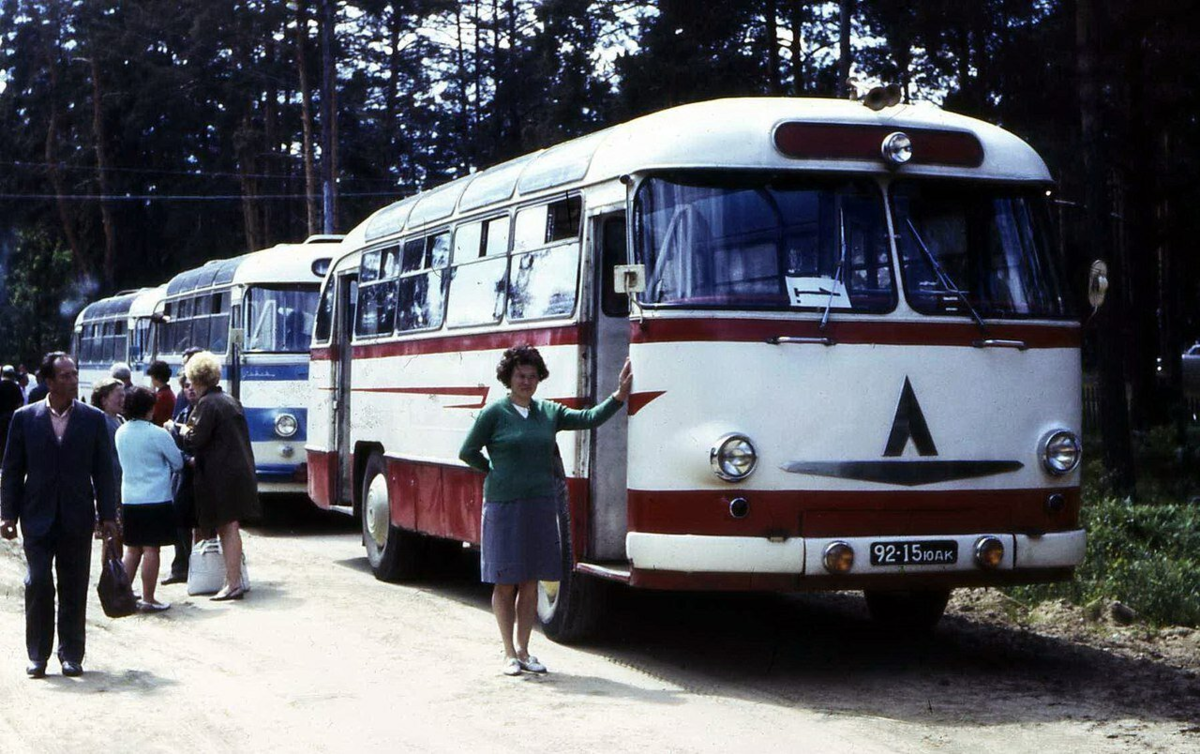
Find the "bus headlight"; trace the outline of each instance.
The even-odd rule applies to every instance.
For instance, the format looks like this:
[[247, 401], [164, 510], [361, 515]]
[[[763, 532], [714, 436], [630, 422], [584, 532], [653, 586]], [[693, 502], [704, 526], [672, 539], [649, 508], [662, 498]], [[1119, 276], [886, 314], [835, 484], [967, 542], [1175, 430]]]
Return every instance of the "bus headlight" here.
[[286, 438], [292, 437], [297, 433], [299, 425], [295, 415], [284, 413], [276, 416], [274, 427], [275, 432], [279, 437]]
[[1081, 448], [1079, 439], [1073, 432], [1063, 429], [1050, 431], [1040, 442], [1040, 455], [1045, 468], [1051, 475], [1060, 476], [1066, 474], [1075, 469], [1080, 460]]
[[744, 479], [752, 473], [757, 463], [756, 451], [749, 438], [742, 434], [732, 433], [720, 437], [710, 450], [710, 463], [715, 474], [723, 480], [732, 482]]

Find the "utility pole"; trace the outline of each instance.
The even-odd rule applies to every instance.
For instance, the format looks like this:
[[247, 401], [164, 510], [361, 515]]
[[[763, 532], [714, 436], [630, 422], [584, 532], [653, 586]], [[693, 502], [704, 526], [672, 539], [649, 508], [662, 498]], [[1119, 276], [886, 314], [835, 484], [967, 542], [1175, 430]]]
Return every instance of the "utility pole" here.
[[320, 39], [322, 59], [322, 91], [321, 98], [322, 150], [321, 159], [323, 214], [323, 233], [329, 234], [335, 233], [334, 210], [335, 202], [334, 167], [336, 100], [334, 91], [336, 66], [333, 56], [333, 37], [335, 20], [334, 7], [334, 0], [320, 0]]

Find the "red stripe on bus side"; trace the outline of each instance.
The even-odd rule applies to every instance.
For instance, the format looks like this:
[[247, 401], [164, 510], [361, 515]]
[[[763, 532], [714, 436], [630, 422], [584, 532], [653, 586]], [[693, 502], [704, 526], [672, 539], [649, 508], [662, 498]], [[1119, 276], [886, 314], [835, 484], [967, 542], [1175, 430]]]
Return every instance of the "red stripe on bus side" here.
[[1077, 325], [1049, 326], [1015, 324], [989, 325], [986, 337], [974, 323], [934, 323], [883, 321], [830, 321], [824, 330], [814, 321], [739, 319], [725, 318], [647, 319], [630, 325], [632, 343], [697, 342], [764, 342], [773, 337], [827, 337], [838, 343], [857, 344], [921, 346], [970, 346], [984, 338], [1022, 341], [1030, 348], [1080, 348], [1081, 332]]
[[579, 325], [573, 325], [524, 330], [509, 330], [502, 332], [473, 335], [436, 337], [411, 340], [401, 340], [370, 344], [357, 344], [352, 347], [352, 354], [355, 359], [366, 359], [441, 353], [453, 353], [475, 351], [500, 350], [519, 345], [545, 346], [578, 345], [584, 341], [584, 328]]
[[[1006, 532], [1048, 532], [1078, 529], [1080, 494], [1079, 487], [1005, 490], [959, 490], [919, 491], [915, 490], [868, 492], [719, 490], [661, 491], [629, 490], [628, 497], [629, 530], [648, 533], [776, 537], [797, 537], [946, 534], [987, 531]], [[739, 520], [729, 513], [730, 502], [739, 496], [749, 502], [749, 513]], [[1048, 512], [1045, 504], [1049, 494], [1063, 494], [1066, 505], [1057, 513]]]
[[308, 473], [307, 485], [309, 498], [319, 507], [328, 510], [334, 501], [334, 490], [336, 490], [336, 478], [338, 471], [337, 456], [336, 452], [308, 450], [306, 454]]

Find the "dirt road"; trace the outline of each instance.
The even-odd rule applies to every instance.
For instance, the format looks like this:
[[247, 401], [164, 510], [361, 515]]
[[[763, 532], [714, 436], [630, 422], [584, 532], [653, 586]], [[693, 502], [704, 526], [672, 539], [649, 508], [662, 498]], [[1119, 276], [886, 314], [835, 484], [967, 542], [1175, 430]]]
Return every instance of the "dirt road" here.
[[1200, 752], [1200, 682], [1185, 656], [1195, 633], [1181, 633], [1184, 662], [1054, 637], [1053, 632], [1005, 626], [986, 595], [955, 599], [955, 610], [930, 641], [895, 641], [873, 630], [857, 597], [834, 595], [790, 597], [628, 594], [615, 601], [606, 637], [584, 648], [562, 647], [535, 636], [534, 651], [552, 670], [546, 677], [503, 678], [487, 590], [474, 581], [470, 552], [438, 581], [408, 586], [381, 583], [371, 578], [353, 521], [313, 514], [295, 503], [274, 506], [268, 521], [245, 534], [253, 591], [242, 604], [187, 597], [182, 586], [161, 587], [160, 597], [175, 602], [168, 613], [113, 620], [104, 617], [91, 590], [86, 675], [64, 679], [53, 660], [47, 680], [24, 677], [21, 555], [16, 543], [0, 544], [0, 750], [5, 752], [170, 751], [652, 751], [1059, 752]]

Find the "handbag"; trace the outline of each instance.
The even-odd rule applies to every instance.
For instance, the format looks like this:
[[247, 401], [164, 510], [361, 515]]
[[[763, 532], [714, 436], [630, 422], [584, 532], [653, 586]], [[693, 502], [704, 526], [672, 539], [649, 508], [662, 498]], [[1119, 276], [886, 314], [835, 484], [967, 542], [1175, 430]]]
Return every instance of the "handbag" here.
[[[188, 596], [215, 594], [222, 588], [226, 579], [226, 569], [222, 549], [218, 538], [204, 540], [194, 545], [189, 560], [187, 586]], [[244, 553], [241, 564], [241, 577], [243, 589], [249, 592], [250, 586]]]
[[125, 617], [134, 614], [137, 610], [137, 603], [133, 593], [132, 586], [124, 567], [116, 540], [111, 536], [105, 536], [103, 548], [102, 568], [97, 590], [104, 613], [111, 618]]

